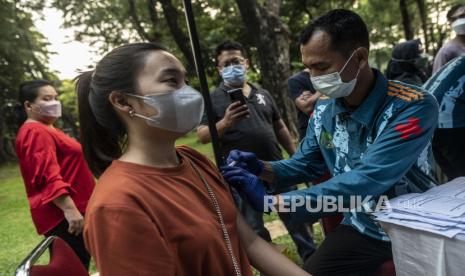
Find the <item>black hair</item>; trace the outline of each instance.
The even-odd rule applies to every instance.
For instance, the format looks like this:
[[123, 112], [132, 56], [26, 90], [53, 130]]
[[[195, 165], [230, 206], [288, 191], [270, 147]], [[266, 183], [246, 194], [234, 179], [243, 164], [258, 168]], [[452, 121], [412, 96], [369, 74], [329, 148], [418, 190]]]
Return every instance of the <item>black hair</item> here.
[[119, 158], [122, 153], [122, 146], [124, 145], [126, 136], [126, 129], [119, 117], [117, 115], [109, 101], [110, 92], [117, 91], [124, 93], [135, 93], [138, 89], [138, 85], [136, 81], [137, 74], [141, 71], [144, 66], [147, 55], [154, 51], [167, 51], [164, 47], [154, 43], [133, 43], [124, 45], [114, 49], [103, 57], [97, 64], [94, 70], [85, 72], [79, 75], [76, 79], [76, 88], [78, 96], [78, 102], [80, 129], [80, 139], [85, 157], [93, 174], [98, 177], [111, 163], [115, 159]]
[[20, 125], [26, 121], [28, 116], [24, 108], [24, 104], [26, 101], [33, 102], [37, 99], [39, 90], [41, 87], [48, 86], [53, 86], [53, 82], [48, 80], [42, 79], [35, 80], [27, 81], [21, 83], [19, 87], [18, 99], [19, 103], [18, 107], [15, 110], [15, 118], [16, 116], [15, 123]]
[[242, 44], [241, 44], [238, 42], [228, 40], [221, 43], [216, 47], [215, 52], [215, 62], [217, 66], [218, 64], [218, 58], [222, 53], [224, 51], [238, 50], [241, 51], [242, 56], [246, 58], [246, 51]]
[[356, 48], [363, 47], [369, 50], [369, 34], [366, 25], [360, 16], [354, 12], [344, 9], [335, 9], [326, 13], [312, 21], [300, 34], [299, 45], [306, 45], [316, 31], [323, 31], [329, 35], [332, 50], [336, 50], [345, 56], [349, 56]]
[[463, 3], [461, 4], [457, 4], [451, 7], [448, 12], [447, 11], [446, 17], [449, 22], [452, 22], [454, 20], [453, 16], [455, 12], [461, 8], [465, 7], [465, 4]]
[[20, 104], [23, 105], [25, 101], [34, 102], [38, 95], [38, 92], [41, 87], [48, 86], [53, 86], [53, 84], [51, 81], [43, 79], [36, 79], [38, 80], [33, 80], [24, 82], [20, 84], [19, 91], [19, 95], [18, 99]]
[[415, 40], [410, 40], [396, 44], [393, 49], [392, 54], [392, 58], [395, 60], [412, 60], [417, 58], [421, 56], [422, 51], [420, 51], [421, 46], [422, 44], [420, 40], [421, 39], [413, 39]]

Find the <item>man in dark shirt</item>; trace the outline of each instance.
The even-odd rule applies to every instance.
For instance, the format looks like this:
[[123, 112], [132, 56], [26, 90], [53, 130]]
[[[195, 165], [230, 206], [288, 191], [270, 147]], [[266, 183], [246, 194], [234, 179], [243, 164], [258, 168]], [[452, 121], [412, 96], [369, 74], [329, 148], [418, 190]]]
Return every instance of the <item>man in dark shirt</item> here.
[[[223, 80], [211, 95], [215, 116], [216, 125], [220, 142], [220, 149], [226, 157], [232, 149], [236, 149], [253, 152], [265, 160], [281, 160], [282, 156], [280, 145], [291, 155], [295, 152], [295, 144], [280, 114], [272, 97], [267, 91], [246, 81], [246, 71], [249, 65], [245, 55], [245, 51], [242, 45], [236, 42], [226, 41], [219, 45], [216, 50], [217, 69]], [[307, 259], [315, 250], [315, 246], [309, 234], [305, 224], [289, 224], [286, 213], [281, 218], [297, 246], [299, 253], [303, 260]], [[263, 223], [263, 214], [256, 211], [237, 195], [236, 199], [239, 209], [256, 233], [266, 240], [271, 241], [270, 235]], [[206, 116], [197, 130], [198, 138], [201, 143], [208, 143], [211, 139]], [[246, 104], [243, 104], [239, 101], [232, 101], [229, 92], [235, 89], [241, 89], [243, 98]], [[295, 185], [291, 190], [296, 189]]]
[[289, 78], [287, 82], [288, 84], [289, 96], [294, 102], [297, 108], [299, 137], [299, 141], [303, 139], [305, 136], [308, 125], [309, 118], [313, 111], [316, 102], [321, 94], [314, 89], [312, 84], [310, 80], [310, 76], [307, 70], [302, 70]]

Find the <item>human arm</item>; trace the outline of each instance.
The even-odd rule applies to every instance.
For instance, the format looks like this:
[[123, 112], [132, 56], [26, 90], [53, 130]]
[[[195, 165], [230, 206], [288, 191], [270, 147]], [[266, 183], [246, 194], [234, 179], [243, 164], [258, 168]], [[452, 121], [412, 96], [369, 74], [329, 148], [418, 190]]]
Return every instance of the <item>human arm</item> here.
[[292, 276], [303, 275], [310, 275], [303, 270], [275, 249], [268, 243], [256, 235], [239, 212], [237, 215], [237, 227], [240, 239], [244, 246], [248, 257], [252, 266], [253, 266], [262, 273], [267, 275], [274, 276], [288, 275]]
[[450, 44], [446, 43], [438, 52], [435, 57], [433, 63], [432, 73], [433, 75], [437, 72], [447, 63], [455, 57], [451, 52]]
[[308, 125], [306, 134], [297, 148], [295, 154], [288, 159], [268, 162], [264, 162], [264, 168], [261, 172], [260, 177], [275, 187], [290, 186], [304, 182], [318, 180], [325, 174], [327, 170], [325, 162], [321, 153], [320, 147], [315, 135], [314, 126], [315, 128], [314, 118], [311, 118]]
[[287, 127], [282, 119], [280, 119], [274, 122], [274, 130], [277, 137], [278, 141], [281, 145], [286, 151], [289, 155], [289, 157], [293, 155], [296, 149], [295, 143]]
[[306, 114], [310, 114], [314, 109], [314, 107], [321, 94], [320, 92], [316, 92], [313, 94], [309, 91], [303, 91], [301, 95], [296, 98], [295, 98], [294, 102], [297, 108], [301, 111]]
[[[242, 105], [238, 100], [227, 107], [224, 117], [216, 123], [217, 132], [219, 137], [222, 137], [225, 132], [232, 126], [237, 122], [245, 118], [249, 113], [247, 105]], [[203, 144], [211, 142], [211, 137], [209, 129], [207, 125], [202, 125], [197, 128], [197, 135], [199, 142], [203, 143]]]
[[315, 90], [311, 82], [309, 73], [307, 69], [290, 77], [287, 81], [289, 96], [293, 101], [298, 109], [304, 113], [308, 115], [312, 112], [315, 104], [321, 94]]
[[243, 168], [254, 174], [259, 176], [263, 180], [269, 183], [272, 192], [276, 187], [286, 186], [290, 186], [304, 182], [309, 181], [319, 180], [327, 171], [326, 165], [324, 161], [317, 141], [315, 136], [313, 124], [315, 119], [311, 118], [306, 136], [299, 145], [296, 151], [289, 159], [269, 162], [264, 162], [258, 159], [256, 155], [252, 153], [235, 150], [231, 151], [226, 162], [229, 164], [236, 160], [236, 166]]
[[[408, 106], [394, 112], [395, 116], [387, 123], [373, 143], [369, 145], [356, 167], [346, 172], [334, 176], [327, 181], [303, 190], [297, 190], [277, 196], [278, 208], [282, 210], [281, 206], [291, 206], [291, 202], [296, 202], [297, 198], [310, 200], [309, 205], [313, 207], [322, 196], [332, 196], [338, 199], [342, 199], [342, 204], [346, 206], [350, 203], [350, 196], [356, 195], [361, 197], [372, 196], [378, 196], [388, 191], [416, 162], [420, 154], [430, 141], [437, 123], [438, 107], [436, 100], [431, 95], [425, 94], [421, 101], [412, 103]], [[300, 145], [299, 150], [288, 160], [265, 163], [260, 173], [263, 174], [270, 170], [276, 182], [288, 185], [298, 183], [305, 179], [312, 179], [326, 170], [322, 167], [319, 171], [316, 166], [324, 164], [321, 155], [316, 149], [317, 144], [311, 140], [312, 127], [308, 129], [306, 138]], [[323, 212], [308, 212], [306, 204], [296, 208], [292, 216], [294, 222], [298, 223], [317, 219], [323, 216]]]
[[80, 213], [71, 197], [67, 194], [63, 194], [53, 200], [53, 203], [59, 208], [63, 211], [65, 218], [68, 223], [68, 232], [72, 234], [78, 235], [82, 232], [84, 224], [84, 219], [81, 213]]
[[[343, 173], [334, 176], [327, 181], [304, 190], [286, 193], [280, 196], [285, 205], [289, 205], [297, 196], [310, 201], [310, 206], [314, 206], [318, 199], [324, 196], [331, 196], [340, 200], [345, 207], [349, 205], [351, 196], [359, 196], [363, 198], [368, 196], [376, 197], [385, 193], [405, 175], [417, 161], [418, 157], [430, 141], [437, 123], [438, 107], [434, 98], [430, 95], [425, 94], [424, 99], [410, 104], [395, 111], [395, 116], [391, 118], [381, 130], [378, 136], [372, 144], [368, 146], [356, 167]], [[316, 219], [322, 216], [322, 212], [309, 212], [304, 208], [298, 208], [292, 215], [295, 223]], [[350, 206], [352, 208], [360, 206]]]

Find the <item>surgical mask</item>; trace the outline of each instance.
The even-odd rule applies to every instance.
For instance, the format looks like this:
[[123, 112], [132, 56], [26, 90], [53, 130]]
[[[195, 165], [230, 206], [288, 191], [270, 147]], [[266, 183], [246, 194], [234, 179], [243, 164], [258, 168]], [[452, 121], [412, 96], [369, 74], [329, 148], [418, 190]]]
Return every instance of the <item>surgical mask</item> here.
[[235, 64], [237, 65], [231, 65], [226, 67], [221, 70], [221, 75], [223, 79], [226, 84], [236, 86], [241, 85], [244, 83], [246, 70], [244, 65], [240, 64]]
[[143, 100], [145, 104], [154, 108], [159, 112], [153, 116], [147, 116], [136, 113], [132, 113], [136, 116], [145, 119], [148, 125], [170, 131], [184, 134], [190, 131], [199, 125], [204, 111], [204, 103], [201, 94], [196, 90], [189, 86], [186, 85], [181, 88], [172, 92], [147, 95], [143, 96], [132, 94], [126, 94]]
[[62, 113], [62, 107], [60, 101], [54, 100], [52, 101], [47, 101], [40, 104], [32, 104], [39, 107], [39, 110], [37, 111], [31, 108], [31, 110], [45, 117], [57, 118], [61, 117]]
[[352, 92], [356, 84], [357, 79], [360, 69], [357, 72], [355, 78], [348, 82], [343, 82], [341, 78], [340, 74], [345, 68], [355, 53], [355, 50], [339, 72], [335, 72], [328, 74], [315, 77], [310, 77], [314, 88], [321, 93], [326, 96], [332, 98], [336, 98], [345, 97], [349, 96]]
[[457, 18], [451, 25], [451, 26], [457, 35], [465, 35], [465, 18]]

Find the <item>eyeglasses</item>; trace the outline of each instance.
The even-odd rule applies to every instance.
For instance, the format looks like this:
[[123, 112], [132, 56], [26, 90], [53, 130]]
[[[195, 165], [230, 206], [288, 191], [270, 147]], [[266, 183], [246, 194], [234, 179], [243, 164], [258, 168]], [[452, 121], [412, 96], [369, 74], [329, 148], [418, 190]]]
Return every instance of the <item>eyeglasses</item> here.
[[245, 59], [244, 58], [236, 57], [231, 59], [230, 59], [224, 62], [221, 67], [223, 68], [226, 67], [233, 65], [239, 65], [244, 63], [245, 61]]

